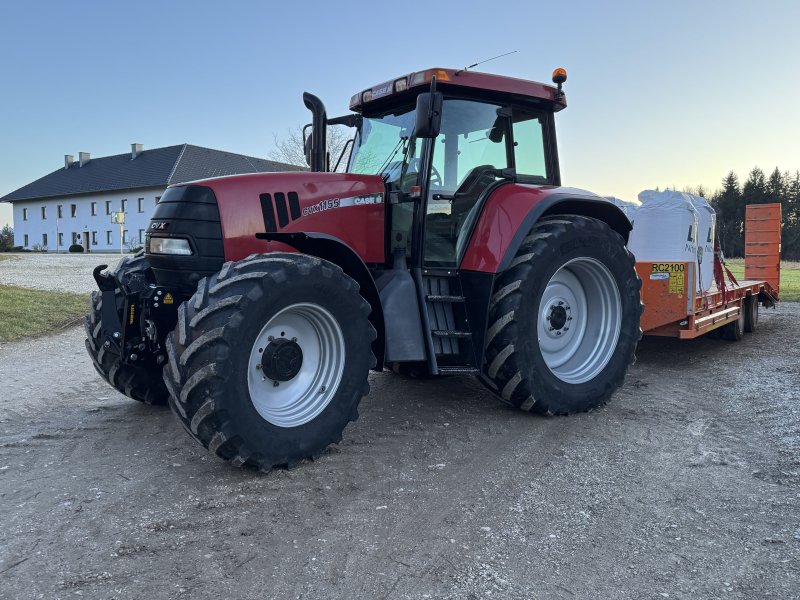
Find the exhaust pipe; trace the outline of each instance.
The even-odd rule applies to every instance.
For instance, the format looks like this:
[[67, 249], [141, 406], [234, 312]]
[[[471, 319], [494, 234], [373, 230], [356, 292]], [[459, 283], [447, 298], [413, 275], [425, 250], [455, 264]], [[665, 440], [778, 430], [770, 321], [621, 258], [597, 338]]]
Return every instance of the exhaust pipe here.
[[303, 101], [305, 105], [312, 113], [313, 118], [312, 125], [312, 131], [310, 139], [310, 148], [307, 140], [303, 140], [306, 148], [306, 158], [312, 171], [323, 172], [327, 171], [327, 152], [326, 133], [327, 121], [326, 110], [322, 101], [317, 97], [307, 92], [303, 92]]

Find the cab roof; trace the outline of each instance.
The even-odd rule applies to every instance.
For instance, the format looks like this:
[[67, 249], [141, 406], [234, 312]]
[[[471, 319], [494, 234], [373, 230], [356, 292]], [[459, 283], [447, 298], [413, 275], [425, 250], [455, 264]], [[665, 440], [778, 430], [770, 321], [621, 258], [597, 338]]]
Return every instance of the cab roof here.
[[376, 85], [352, 96], [350, 102], [350, 109], [359, 112], [372, 108], [394, 103], [409, 95], [414, 96], [430, 87], [431, 80], [435, 75], [437, 83], [437, 90], [450, 91], [461, 89], [472, 93], [482, 92], [491, 97], [509, 96], [515, 99], [550, 104], [553, 111], [557, 112], [566, 107], [566, 98], [562, 93], [559, 98], [556, 87], [550, 85], [532, 81], [462, 69], [432, 68], [411, 73]]

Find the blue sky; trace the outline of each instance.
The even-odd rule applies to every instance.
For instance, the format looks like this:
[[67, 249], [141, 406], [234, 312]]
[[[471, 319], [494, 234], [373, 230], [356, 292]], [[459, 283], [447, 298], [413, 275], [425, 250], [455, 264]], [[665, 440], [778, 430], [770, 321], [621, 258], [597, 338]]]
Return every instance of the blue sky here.
[[[272, 150], [274, 137], [309, 119], [301, 100], [302, 91], [312, 91], [325, 100], [329, 115], [345, 113], [352, 93], [392, 77], [432, 66], [459, 67], [515, 49], [517, 53], [483, 65], [479, 70], [548, 82], [553, 67], [564, 66], [570, 75], [565, 87], [570, 107], [557, 116], [563, 183], [631, 199], [645, 187], [702, 184], [713, 189], [731, 168], [743, 176], [751, 167], [800, 169], [800, 34], [800, 1], [547, 2], [470, 2], [337, 3], [220, 1], [47, 2], [28, 0], [0, 4], [0, 197], [63, 165], [63, 155], [89, 151], [94, 157], [129, 152], [131, 142], [142, 142], [146, 149], [185, 142], [264, 157]], [[0, 204], [0, 225], [10, 221], [9, 204]]]

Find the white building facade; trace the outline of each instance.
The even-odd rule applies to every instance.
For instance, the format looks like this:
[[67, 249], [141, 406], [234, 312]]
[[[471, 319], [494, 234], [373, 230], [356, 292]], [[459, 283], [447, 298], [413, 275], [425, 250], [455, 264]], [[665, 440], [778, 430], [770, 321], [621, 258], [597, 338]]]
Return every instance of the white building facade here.
[[[63, 167], [4, 196], [0, 200], [12, 203], [15, 245], [27, 249], [66, 253], [73, 244], [81, 245], [85, 252], [127, 252], [143, 245], [145, 233], [159, 199], [169, 185], [220, 176], [248, 173], [302, 170], [302, 167], [186, 144], [146, 150], [139, 144], [132, 144], [130, 153], [92, 159], [88, 152], [81, 152], [77, 161], [65, 154]], [[112, 218], [118, 213], [124, 213], [124, 225], [120, 226]]]
[[[14, 233], [15, 245], [30, 249], [39, 249], [51, 252], [66, 252], [72, 244], [82, 245], [87, 252], [111, 252], [128, 251], [144, 244], [145, 232], [157, 204], [166, 187], [131, 190], [36, 200], [15, 201], [13, 205]], [[117, 212], [124, 212], [124, 225], [113, 224], [112, 217]]]

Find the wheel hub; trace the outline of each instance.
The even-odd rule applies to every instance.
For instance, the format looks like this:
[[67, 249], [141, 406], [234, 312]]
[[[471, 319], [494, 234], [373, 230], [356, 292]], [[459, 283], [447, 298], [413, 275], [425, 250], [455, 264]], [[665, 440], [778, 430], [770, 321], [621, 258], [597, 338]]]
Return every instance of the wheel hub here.
[[550, 313], [547, 319], [552, 330], [560, 330], [564, 329], [567, 323], [569, 306], [561, 302], [557, 303], [559, 304], [551, 305], [550, 309]]
[[295, 377], [300, 371], [303, 363], [303, 353], [301, 348], [295, 339], [291, 340], [284, 338], [272, 339], [264, 351], [262, 357], [261, 366], [266, 377], [274, 381], [284, 382], [289, 381]]

